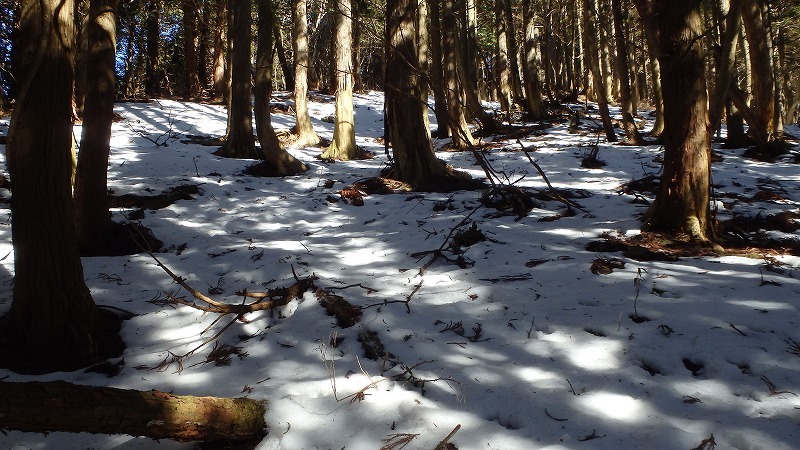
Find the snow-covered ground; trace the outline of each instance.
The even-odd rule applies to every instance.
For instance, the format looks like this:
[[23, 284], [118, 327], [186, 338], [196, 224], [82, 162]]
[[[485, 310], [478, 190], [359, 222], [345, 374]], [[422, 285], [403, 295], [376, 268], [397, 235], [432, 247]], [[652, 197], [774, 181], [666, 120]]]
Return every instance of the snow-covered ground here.
[[[558, 201], [543, 201], [520, 221], [480, 205], [480, 193], [368, 195], [362, 208], [338, 200], [337, 192], [356, 180], [377, 175], [387, 161], [382, 144], [382, 93], [356, 95], [357, 143], [377, 156], [372, 160], [330, 163], [317, 160], [320, 149], [291, 149], [311, 167], [305, 175], [283, 179], [247, 177], [239, 173], [252, 162], [214, 157], [214, 148], [180, 142], [187, 135], [223, 135], [226, 111], [218, 106], [168, 101], [116, 106], [125, 120], [114, 124], [109, 187], [116, 193], [154, 194], [181, 184], [200, 184], [201, 194], [161, 210], [146, 212], [141, 222], [166, 244], [158, 258], [197, 289], [220, 300], [238, 304], [237, 290], [254, 292], [292, 285], [294, 277], [318, 276], [317, 284], [364, 308], [360, 323], [342, 330], [310, 293], [282, 308], [280, 314], [256, 313], [227, 330], [219, 340], [247, 352], [226, 366], [205, 363], [211, 344], [185, 359], [180, 373], [175, 364], [162, 371], [137, 369], [189, 351], [228, 322], [222, 321], [200, 335], [217, 317], [182, 306], [158, 304], [177, 285], [147, 256], [84, 258], [85, 277], [96, 302], [128, 310], [138, 315], [122, 325], [126, 347], [121, 374], [112, 378], [82, 371], [26, 377], [0, 369], [5, 381], [64, 380], [81, 384], [266, 400], [268, 433], [258, 449], [390, 449], [409, 439], [407, 448], [431, 449], [460, 424], [450, 442], [460, 449], [590, 448], [595, 449], [692, 449], [713, 436], [718, 449], [800, 449], [800, 356], [792, 343], [800, 340], [800, 257], [783, 255], [770, 260], [737, 256], [685, 257], [673, 262], [639, 261], [614, 253], [589, 252], [584, 247], [605, 232], [628, 236], [637, 234], [643, 206], [617, 190], [623, 182], [659, 171], [660, 146], [636, 147], [599, 143], [603, 169], [585, 169], [579, 164], [597, 138], [595, 133], [568, 133], [568, 122], [522, 139], [556, 188], [586, 192], [576, 216], [547, 221], [564, 209]], [[741, 194], [729, 211], [720, 200], [719, 219], [797, 209], [800, 201], [800, 172], [796, 163], [758, 163], [741, 157], [743, 150], [717, 150], [725, 158], [712, 166], [716, 192]], [[108, 449], [191, 448], [186, 444], [121, 436], [57, 433], [44, 435], [6, 430], [0, 437], [0, 449]], [[468, 247], [463, 256], [475, 264], [466, 269], [439, 259], [420, 277], [420, 268], [429, 261], [409, 254], [440, 248], [454, 226], [467, 216], [488, 239]], [[542, 189], [546, 186], [514, 140], [497, 143], [486, 155], [495, 168], [523, 188]], [[0, 314], [10, 308], [13, 261], [8, 204], [3, 202], [0, 227], [0, 290]], [[375, 332], [391, 356], [385, 361], [368, 360], [357, 337], [364, 329]], [[439, 157], [476, 177], [484, 176], [471, 154], [442, 152]], [[312, 102], [313, 123], [323, 137], [331, 138], [331, 125], [318, 120], [333, 113], [332, 102]], [[589, 271], [597, 258], [617, 258], [625, 264], [608, 275]], [[759, 189], [779, 193], [783, 200], [747, 201]], [[151, 143], [170, 128], [179, 135], [164, 147]], [[279, 114], [273, 116], [276, 129], [290, 128], [293, 117]], [[649, 321], [633, 322], [634, 310]], [[124, 221], [124, 211], [116, 211], [115, 220]]]

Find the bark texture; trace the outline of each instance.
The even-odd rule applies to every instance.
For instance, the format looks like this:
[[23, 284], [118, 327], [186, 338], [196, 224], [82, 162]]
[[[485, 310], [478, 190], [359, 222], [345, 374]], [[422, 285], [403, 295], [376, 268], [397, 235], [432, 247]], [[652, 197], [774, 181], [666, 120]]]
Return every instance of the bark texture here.
[[612, 0], [612, 7], [613, 21], [615, 32], [615, 36], [617, 71], [619, 78], [620, 87], [619, 91], [622, 116], [622, 122], [627, 140], [635, 145], [642, 145], [644, 142], [634, 121], [634, 107], [632, 102], [631, 89], [631, 84], [628, 70], [629, 64], [629, 60], [627, 50], [627, 38], [625, 31], [624, 23], [626, 18], [621, 4], [621, 0]]
[[331, 145], [320, 155], [323, 159], [346, 160], [358, 159], [358, 151], [355, 140], [352, 63], [352, 15], [351, 0], [336, 0], [334, 43], [335, 75], [337, 85], [335, 105], [335, 118], [333, 138]]
[[526, 97], [526, 109], [531, 120], [539, 120], [544, 119], [547, 115], [547, 111], [545, 107], [541, 92], [536, 53], [537, 51], [537, 36], [535, 20], [535, 5], [533, 0], [523, 0], [523, 21], [525, 29], [523, 72], [524, 85], [524, 89]]
[[183, 45], [184, 51], [185, 73], [185, 97], [188, 99], [195, 99], [199, 97], [200, 91], [200, 79], [198, 67], [198, 60], [196, 43], [198, 31], [197, 11], [198, 7], [194, 0], [182, 0], [184, 39]]
[[271, 122], [270, 103], [272, 88], [274, 33], [274, 26], [275, 19], [272, 7], [271, 0], [258, 0], [258, 32], [257, 55], [254, 79], [254, 109], [257, 133], [261, 148], [262, 157], [275, 171], [277, 176], [294, 175], [304, 172], [307, 168], [305, 164], [295, 158], [282, 147]]
[[610, 117], [608, 101], [609, 96], [608, 89], [608, 85], [601, 70], [601, 63], [600, 50], [598, 42], [599, 30], [597, 24], [598, 22], [596, 4], [596, 0], [583, 0], [583, 26], [586, 45], [587, 58], [590, 67], [592, 83], [596, 100], [599, 108], [604, 131], [609, 142], [615, 142], [617, 139]]
[[230, 98], [228, 106], [228, 132], [223, 147], [216, 153], [220, 156], [234, 158], [261, 159], [261, 155], [256, 148], [253, 133], [252, 114], [251, 51], [252, 31], [251, 0], [236, 0], [233, 4], [233, 28], [231, 59], [231, 85]]
[[86, 24], [86, 30], [88, 41], [86, 63], [87, 78], [93, 81], [86, 85], [81, 144], [74, 189], [78, 243], [83, 255], [93, 254], [102, 247], [110, 235], [111, 216], [109, 212], [107, 189], [107, 177], [113, 109], [115, 94], [115, 71], [116, 14], [117, 0], [91, 0], [89, 18]]
[[442, 46], [447, 105], [448, 113], [447, 123], [452, 137], [452, 147], [460, 149], [464, 149], [475, 143], [467, 124], [465, 113], [461, 99], [463, 98], [462, 91], [463, 87], [459, 81], [459, 67], [460, 41], [456, 24], [456, 5], [454, 0], [445, 0], [442, 5]]
[[97, 361], [110, 353], [121, 351], [121, 340], [103, 337], [100, 330], [104, 323], [85, 283], [75, 235], [75, 217], [72, 198], [71, 174], [72, 126], [71, 122], [74, 57], [73, 3], [69, 0], [26, 0], [21, 3], [17, 45], [19, 61], [17, 76], [20, 83], [7, 141], [8, 168], [14, 185], [12, 208], [12, 237], [15, 253], [15, 276], [11, 309], [0, 321], [0, 363], [17, 371], [41, 373], [56, 370], [74, 370]]
[[77, 385], [61, 381], [47, 382], [0, 382], [0, 397], [4, 398], [0, 406], [0, 428], [31, 432], [80, 432], [129, 435], [180, 441], [229, 441], [260, 440], [265, 434], [265, 404], [251, 399], [181, 396], [159, 391], [141, 391], [104, 387]]
[[308, 40], [307, 9], [307, 0], [293, 0], [293, 40], [294, 62], [294, 94], [296, 118], [295, 132], [298, 138], [294, 145], [298, 147], [316, 146], [321, 140], [312, 126], [308, 110], [307, 94], [308, 90], [308, 69], [309, 63]]
[[681, 2], [636, 0], [636, 6], [645, 25], [650, 43], [656, 48], [660, 65], [665, 117], [664, 142], [664, 166], [659, 189], [655, 200], [645, 216], [645, 225], [653, 230], [686, 236], [695, 241], [708, 242], [713, 236], [713, 224], [710, 218], [709, 205], [711, 136], [708, 117], [704, 59], [699, 37], [702, 32], [702, 24], [699, 0]]

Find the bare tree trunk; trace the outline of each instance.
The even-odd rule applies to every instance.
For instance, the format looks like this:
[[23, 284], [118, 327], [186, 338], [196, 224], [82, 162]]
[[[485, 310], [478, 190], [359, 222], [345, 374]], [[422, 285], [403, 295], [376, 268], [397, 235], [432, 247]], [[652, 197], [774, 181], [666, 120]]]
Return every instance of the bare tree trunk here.
[[456, 24], [456, 6], [454, 0], [445, 0], [442, 5], [442, 44], [447, 103], [448, 109], [448, 125], [452, 139], [452, 147], [462, 149], [474, 144], [472, 135], [467, 125], [464, 109], [461, 102], [462, 94], [462, 86], [459, 82], [459, 67], [460, 41]]
[[308, 110], [307, 100], [308, 84], [308, 66], [309, 62], [308, 45], [307, 5], [305, 0], [293, 0], [293, 40], [294, 62], [294, 94], [296, 117], [295, 133], [299, 136], [293, 145], [299, 147], [316, 146], [321, 140], [312, 126]]
[[74, 193], [76, 212], [76, 225], [79, 248], [84, 256], [95, 254], [106, 245], [110, 235], [111, 217], [109, 211], [107, 188], [107, 175], [114, 101], [115, 95], [115, 71], [116, 17], [117, 0], [91, 0], [89, 16], [85, 26], [89, 45], [86, 57], [88, 79], [93, 81], [86, 85], [80, 156], [77, 167]]
[[194, 0], [182, 0], [184, 39], [183, 43], [185, 68], [185, 95], [186, 99], [198, 99], [200, 92], [200, 81], [198, 69], [198, 60], [196, 47], [197, 35], [197, 6]]
[[424, 105], [420, 100], [420, 91], [424, 83], [420, 76], [420, 69], [418, 37], [414, 31], [419, 22], [417, 0], [389, 0], [387, 4], [386, 17], [386, 54], [387, 66], [393, 69], [386, 72], [386, 85], [384, 89], [387, 119], [391, 124], [388, 128], [391, 134], [389, 138], [393, 146], [394, 164], [391, 173], [391, 177], [407, 183], [418, 190], [436, 189], [445, 185], [446, 180], [456, 177], [455, 173], [448, 169], [446, 165], [435, 157], [429, 133], [423, 117], [427, 113]]
[[285, 81], [285, 90], [294, 91], [294, 74], [293, 65], [289, 63], [286, 53], [284, 42], [285, 41], [279, 20], [274, 20], [273, 29], [274, 46], [282, 73]]
[[227, 102], [229, 96], [227, 71], [230, 69], [226, 67], [226, 56], [228, 45], [228, 18], [229, 14], [227, 6], [229, 0], [217, 0], [214, 17], [215, 23], [213, 41], [212, 64], [212, 82], [214, 98]]
[[[16, 42], [18, 63], [16, 76], [19, 81], [15, 106], [9, 127], [6, 150], [9, 170], [14, 186], [14, 200], [12, 204], [12, 238], [15, 249], [13, 299], [10, 311], [0, 321], [0, 363], [18, 372], [37, 373], [59, 370], [75, 370], [121, 352], [123, 345], [111, 323], [107, 323], [95, 305], [85, 282], [75, 234], [75, 217], [71, 190], [72, 106], [74, 71], [74, 40], [73, 4], [71, 0], [25, 0], [21, 2], [19, 28]], [[106, 335], [101, 330], [105, 324], [113, 327]]]
[[504, 14], [507, 32], [507, 43], [511, 73], [512, 91], [514, 102], [524, 107], [522, 100], [524, 96], [520, 80], [521, 74], [519, 67], [519, 48], [517, 42], [517, 38], [516, 27], [514, 21], [514, 16], [511, 3], [512, 0], [503, 0]]
[[225, 144], [215, 153], [219, 156], [232, 158], [261, 159], [262, 155], [256, 148], [253, 133], [252, 116], [251, 51], [252, 31], [251, 0], [232, 0], [233, 26], [231, 61], [231, 90], [228, 111], [228, 132], [225, 138]]
[[741, 25], [741, 12], [742, 0], [716, 0], [715, 5], [720, 15], [726, 17], [724, 33], [722, 37], [722, 47], [719, 62], [719, 68], [716, 85], [710, 103], [710, 124], [712, 132], [719, 128], [728, 96], [728, 92], [735, 73], [735, 58]]
[[637, 128], [634, 119], [633, 105], [631, 99], [631, 85], [629, 75], [627, 47], [627, 39], [624, 26], [625, 19], [621, 5], [620, 0], [612, 0], [612, 11], [615, 33], [615, 37], [617, 57], [617, 70], [619, 78], [620, 88], [620, 98], [622, 117], [622, 122], [626, 137], [631, 144], [638, 145], [642, 145], [644, 141]]
[[210, 31], [211, 25], [211, 0], [198, 0], [202, 5], [202, 14], [199, 19], [198, 32], [198, 78], [200, 86], [200, 94], [204, 95], [208, 92], [209, 86], [209, 74], [208, 70], [209, 54], [209, 43], [211, 39], [211, 35]]
[[279, 176], [294, 175], [307, 171], [306, 165], [294, 157], [282, 148], [271, 122], [270, 105], [272, 86], [274, 35], [274, 24], [275, 20], [271, 0], [258, 0], [258, 31], [256, 64], [254, 76], [254, 109], [257, 132], [263, 158]]
[[511, 73], [509, 65], [509, 53], [507, 41], [507, 32], [506, 23], [504, 19], [504, 4], [510, 0], [494, 0], [495, 26], [495, 34], [496, 72], [495, 76], [497, 80], [497, 94], [502, 110], [509, 114], [513, 101], [511, 79]]
[[0, 382], [0, 395], [4, 399], [0, 406], [0, 427], [27, 432], [80, 432], [114, 434], [123, 434], [181, 441], [231, 442], [249, 440], [258, 442], [265, 434], [264, 416], [266, 408], [263, 402], [244, 398], [228, 398], [180, 396], [158, 391], [139, 391], [105, 387], [76, 385], [62, 381], [47, 382]]
[[656, 49], [661, 67], [661, 79], [664, 97], [665, 125], [664, 134], [664, 166], [659, 189], [655, 200], [645, 215], [645, 226], [652, 230], [687, 236], [692, 240], [707, 243], [715, 234], [709, 210], [711, 134], [709, 129], [704, 61], [699, 37], [703, 31], [700, 10], [700, 0], [685, 1], [677, 3], [667, 0], [635, 0], [636, 5], [648, 35], [648, 41]]
[[450, 127], [448, 126], [449, 116], [445, 83], [444, 79], [441, 18], [441, 2], [438, 0], [427, 0], [429, 8], [431, 22], [430, 43], [431, 56], [430, 75], [430, 87], [434, 94], [434, 111], [437, 123], [437, 129], [434, 135], [439, 138], [445, 138], [450, 136]]
[[751, 107], [753, 120], [748, 122], [750, 134], [759, 148], [763, 148], [770, 142], [777, 138], [777, 125], [775, 119], [775, 110], [778, 106], [775, 101], [775, 82], [770, 41], [765, 25], [765, 8], [760, 0], [743, 0], [742, 17], [751, 58], [750, 71], [752, 79], [752, 102]]
[[600, 52], [597, 38], [599, 34], [597, 26], [597, 19], [596, 0], [583, 0], [583, 12], [584, 34], [586, 41], [586, 46], [587, 58], [591, 69], [592, 79], [592, 84], [600, 112], [600, 114], [607, 140], [610, 142], [617, 142], [616, 134], [611, 121], [608, 105], [608, 87], [601, 71], [600, 60]]
[[160, 87], [161, 82], [159, 61], [160, 47], [160, 16], [161, 4], [160, 0], [148, 0], [147, 4], [146, 29], [146, 54], [145, 87], [145, 94], [149, 97], [156, 97], [161, 94]]
[[334, 42], [335, 76], [337, 84], [335, 118], [333, 138], [331, 145], [320, 155], [323, 159], [346, 160], [358, 159], [358, 149], [355, 142], [355, 124], [352, 71], [352, 19], [351, 0], [335, 0], [336, 4]]
[[543, 101], [538, 73], [539, 68], [536, 62], [536, 46], [535, 9], [535, 5], [533, 0], [523, 0], [523, 19], [525, 30], [524, 46], [525, 58], [523, 65], [523, 74], [526, 99], [526, 109], [531, 120], [542, 120], [548, 115]]
[[661, 74], [660, 65], [656, 56], [656, 51], [652, 48], [652, 44], [648, 43], [648, 61], [647, 63], [652, 82], [652, 99], [655, 111], [655, 118], [653, 128], [647, 133], [651, 136], [658, 137], [662, 135], [664, 128], [664, 118], [663, 95], [661, 85]]

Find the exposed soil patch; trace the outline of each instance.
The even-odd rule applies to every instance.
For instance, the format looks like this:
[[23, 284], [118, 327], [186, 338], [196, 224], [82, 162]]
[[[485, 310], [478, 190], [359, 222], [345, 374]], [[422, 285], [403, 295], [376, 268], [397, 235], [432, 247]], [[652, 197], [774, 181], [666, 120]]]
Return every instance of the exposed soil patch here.
[[153, 210], [166, 208], [179, 200], [193, 200], [192, 195], [199, 195], [201, 192], [199, 185], [192, 185], [187, 184], [172, 187], [160, 194], [154, 195], [125, 194], [117, 196], [113, 193], [109, 194], [109, 206], [113, 208], [128, 208], [149, 209]]

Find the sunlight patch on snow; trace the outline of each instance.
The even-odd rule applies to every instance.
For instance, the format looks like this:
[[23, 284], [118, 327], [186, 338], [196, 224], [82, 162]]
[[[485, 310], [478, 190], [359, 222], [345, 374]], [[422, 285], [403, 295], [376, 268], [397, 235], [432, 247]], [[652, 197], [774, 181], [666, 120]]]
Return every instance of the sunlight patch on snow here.
[[563, 377], [557, 373], [545, 370], [535, 367], [521, 367], [514, 370], [514, 374], [519, 378], [525, 382], [534, 383], [538, 386], [541, 386], [543, 381], [547, 381], [558, 380], [560, 384], [563, 384]]
[[607, 392], [598, 392], [581, 395], [578, 399], [585, 409], [594, 412], [596, 415], [622, 421], [633, 422], [641, 421], [647, 417], [648, 408], [645, 407], [642, 401], [629, 396]]
[[759, 310], [794, 310], [796, 309], [786, 303], [778, 302], [767, 301], [751, 300], [732, 300], [727, 303], [734, 305], [746, 307]]

